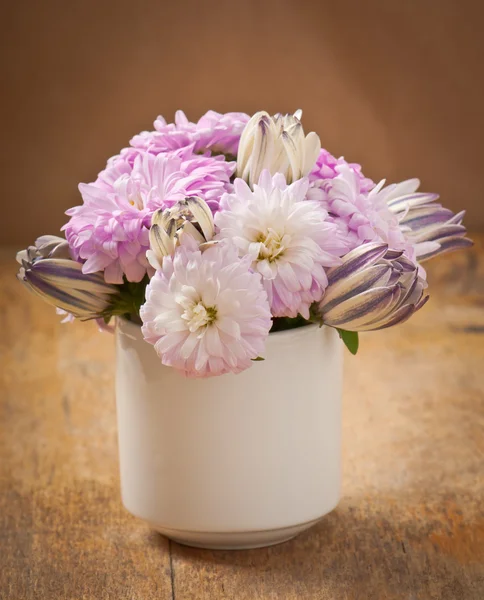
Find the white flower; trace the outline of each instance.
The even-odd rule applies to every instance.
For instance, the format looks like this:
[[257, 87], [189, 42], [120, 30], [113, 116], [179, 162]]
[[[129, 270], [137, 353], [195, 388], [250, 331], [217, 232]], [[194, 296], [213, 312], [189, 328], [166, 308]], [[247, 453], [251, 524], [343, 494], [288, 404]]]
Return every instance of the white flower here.
[[327, 283], [327, 279], [324, 267], [340, 264], [339, 256], [346, 253], [346, 246], [338, 235], [336, 225], [326, 222], [327, 212], [316, 202], [305, 200], [309, 184], [306, 178], [287, 186], [283, 174], [272, 176], [265, 170], [253, 192], [241, 178], [234, 181], [234, 194], [225, 194], [221, 201], [221, 209], [215, 216], [215, 224], [220, 229], [215, 239], [232, 239], [239, 251], [239, 256], [250, 256], [253, 270], [262, 275], [264, 286], [267, 292], [273, 316], [278, 317], [296, 317], [299, 313], [309, 319], [309, 305], [320, 300]]
[[264, 356], [265, 342], [272, 324], [267, 295], [262, 286], [260, 276], [250, 270], [250, 260], [239, 258], [235, 247], [228, 241], [214, 243], [201, 253], [196, 242], [191, 236], [185, 235], [172, 256], [165, 257], [161, 269], [156, 272], [146, 289], [146, 302], [141, 308], [140, 315], [143, 322], [142, 332], [146, 341], [153, 344], [163, 364], [175, 368], [187, 376], [206, 377], [230, 372], [237, 373], [250, 367], [253, 359]]
[[261, 111], [255, 114], [247, 124], [241, 136], [237, 160], [237, 176], [248, 182], [251, 186], [259, 180], [260, 175], [264, 169], [268, 169], [272, 175], [278, 172], [283, 173], [288, 183], [295, 181], [309, 174], [315, 163], [321, 148], [320, 140], [316, 133], [312, 132], [305, 136], [301, 121], [302, 111], [298, 110], [294, 115], [285, 115], [277, 114], [272, 117], [265, 111]]

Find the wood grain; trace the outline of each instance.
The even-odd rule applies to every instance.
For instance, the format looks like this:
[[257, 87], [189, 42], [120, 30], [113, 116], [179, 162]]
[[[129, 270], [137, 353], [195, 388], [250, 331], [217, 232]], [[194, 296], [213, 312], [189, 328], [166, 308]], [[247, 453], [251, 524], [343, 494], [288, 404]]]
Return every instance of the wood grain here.
[[0, 262], [1, 383], [0, 387], [0, 600], [114, 599], [119, 600], [267, 600], [271, 599], [338, 600], [482, 600], [484, 596], [484, 371], [484, 239], [471, 252], [440, 258], [428, 267], [432, 300], [411, 322], [390, 331], [363, 335], [359, 357], [347, 356], [344, 401], [344, 465], [343, 498], [339, 507], [314, 528], [290, 543], [268, 549], [240, 552], [214, 552], [185, 548], [159, 537], [125, 512], [119, 499], [113, 375], [113, 339], [88, 324], [61, 325], [54, 313], [17, 284], [12, 252], [2, 252]]

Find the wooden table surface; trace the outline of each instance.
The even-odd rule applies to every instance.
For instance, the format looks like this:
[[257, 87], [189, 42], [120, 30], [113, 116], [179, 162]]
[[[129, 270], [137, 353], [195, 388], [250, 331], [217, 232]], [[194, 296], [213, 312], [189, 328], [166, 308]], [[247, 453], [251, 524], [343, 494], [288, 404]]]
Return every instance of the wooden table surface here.
[[0, 263], [1, 380], [0, 387], [0, 600], [104, 600], [272, 599], [337, 600], [484, 600], [484, 239], [471, 252], [443, 257], [428, 266], [433, 299], [411, 322], [391, 330], [363, 335], [358, 357], [345, 357], [343, 496], [339, 507], [312, 529], [291, 542], [268, 549], [233, 552], [195, 550], [169, 542], [129, 515], [120, 504], [113, 377], [114, 345], [110, 334], [98, 334], [93, 324], [62, 324], [50, 308], [30, 295], [16, 282], [13, 252], [2, 252]]

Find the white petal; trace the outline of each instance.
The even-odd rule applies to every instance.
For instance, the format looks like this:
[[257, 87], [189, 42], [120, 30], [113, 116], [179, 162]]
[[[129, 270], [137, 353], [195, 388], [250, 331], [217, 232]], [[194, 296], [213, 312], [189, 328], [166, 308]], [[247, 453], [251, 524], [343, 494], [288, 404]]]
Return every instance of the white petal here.
[[226, 333], [235, 339], [239, 339], [241, 334], [239, 325], [236, 321], [227, 317], [222, 317], [216, 320], [216, 325], [218, 329]]
[[210, 356], [223, 357], [223, 353], [224, 351], [216, 325], [212, 325], [207, 328], [205, 334], [205, 341], [207, 350]]
[[195, 333], [190, 333], [184, 342], [180, 349], [180, 354], [184, 359], [188, 359], [197, 347], [199, 343], [198, 335]]
[[173, 254], [175, 249], [175, 243], [174, 238], [169, 236], [163, 228], [156, 224], [152, 224], [149, 232], [150, 246], [157, 258], [160, 265], [164, 256], [168, 256]]
[[321, 150], [321, 144], [319, 136], [315, 132], [311, 132], [305, 137], [304, 148], [304, 159], [302, 170], [302, 176], [308, 175], [313, 168]]
[[146, 256], [150, 265], [156, 270], [161, 270], [162, 266], [162, 265], [154, 251], [151, 250], [151, 249], [147, 249]]
[[200, 226], [205, 237], [206, 242], [207, 241], [211, 240], [214, 234], [214, 226], [212, 213], [209, 207], [203, 199], [196, 197], [188, 197], [185, 201], [195, 220]]

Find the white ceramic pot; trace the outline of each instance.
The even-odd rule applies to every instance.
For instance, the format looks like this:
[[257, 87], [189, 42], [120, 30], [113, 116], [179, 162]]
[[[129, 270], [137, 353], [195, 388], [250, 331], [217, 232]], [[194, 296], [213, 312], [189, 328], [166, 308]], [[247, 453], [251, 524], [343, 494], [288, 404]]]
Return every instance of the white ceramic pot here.
[[258, 362], [241, 374], [191, 380], [162, 365], [152, 346], [143, 341], [139, 326], [119, 319], [117, 329], [117, 366], [116, 387], [122, 499], [128, 511], [146, 521], [151, 527], [177, 542], [198, 547], [232, 549], [267, 546], [288, 540], [312, 525], [337, 505], [340, 491], [342, 360], [342, 344], [335, 329], [311, 326], [270, 334], [267, 345], [266, 360]]

